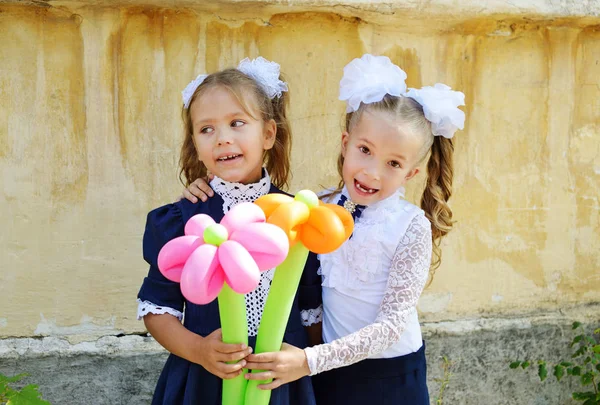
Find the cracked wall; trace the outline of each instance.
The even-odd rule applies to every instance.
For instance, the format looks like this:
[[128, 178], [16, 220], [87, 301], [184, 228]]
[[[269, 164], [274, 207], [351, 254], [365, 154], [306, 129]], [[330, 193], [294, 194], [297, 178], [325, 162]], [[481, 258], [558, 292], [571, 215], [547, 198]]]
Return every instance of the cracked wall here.
[[[242, 57], [260, 55], [280, 62], [291, 87], [291, 118], [294, 134], [292, 191], [336, 183], [335, 164], [344, 107], [336, 98], [343, 65], [365, 52], [387, 55], [408, 72], [410, 87], [443, 82], [466, 93], [467, 127], [456, 138], [455, 196], [452, 201], [457, 227], [443, 244], [444, 261], [420, 303], [423, 322], [522, 315], [596, 303], [600, 300], [600, 230], [598, 192], [600, 184], [600, 20], [596, 17], [553, 19], [491, 16], [432, 25], [425, 14], [404, 24], [400, 10], [394, 23], [388, 13], [381, 24], [373, 13], [368, 20], [330, 13], [257, 11], [259, 18], [242, 10], [219, 13], [188, 8], [130, 6], [120, 8], [88, 3], [45, 7], [0, 4], [0, 138], [1, 206], [0, 337], [67, 336], [76, 341], [90, 337], [143, 332], [143, 325], [135, 320], [135, 296], [147, 268], [141, 257], [141, 240], [146, 212], [177, 197], [182, 189], [177, 178], [178, 149], [181, 140], [180, 91], [198, 73], [235, 65]], [[409, 198], [417, 200], [422, 177], [409, 190]]]

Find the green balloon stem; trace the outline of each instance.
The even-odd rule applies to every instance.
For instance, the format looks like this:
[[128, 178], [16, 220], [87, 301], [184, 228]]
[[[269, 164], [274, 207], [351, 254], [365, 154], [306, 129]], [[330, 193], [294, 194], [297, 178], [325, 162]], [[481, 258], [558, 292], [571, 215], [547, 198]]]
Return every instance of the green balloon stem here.
[[[248, 346], [248, 334], [246, 312], [245, 295], [234, 292], [225, 282], [218, 298], [219, 310], [223, 341], [225, 343], [235, 344], [244, 343]], [[244, 377], [245, 371], [236, 378], [223, 380], [222, 401], [222, 405], [244, 405], [245, 392], [247, 387], [247, 381]]]
[[[259, 327], [255, 353], [276, 352], [280, 350], [293, 303], [308, 255], [309, 251], [300, 241], [290, 248], [286, 259], [275, 271]], [[271, 382], [250, 380], [246, 389], [245, 404], [250, 405], [268, 405], [270, 399], [271, 391], [257, 389], [258, 385]], [[253, 370], [253, 373], [260, 372], [260, 370]]]

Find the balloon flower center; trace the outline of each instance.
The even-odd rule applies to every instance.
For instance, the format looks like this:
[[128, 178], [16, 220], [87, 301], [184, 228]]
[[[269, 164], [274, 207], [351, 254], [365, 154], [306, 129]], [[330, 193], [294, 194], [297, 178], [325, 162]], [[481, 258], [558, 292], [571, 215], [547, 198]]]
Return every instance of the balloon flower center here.
[[294, 199], [297, 201], [302, 202], [308, 206], [309, 208], [313, 208], [318, 206], [319, 204], [319, 200], [316, 194], [310, 190], [301, 190], [295, 195]]
[[203, 235], [204, 242], [211, 245], [220, 246], [224, 242], [228, 240], [228, 232], [226, 228], [222, 225], [218, 224], [212, 224], [205, 229]]

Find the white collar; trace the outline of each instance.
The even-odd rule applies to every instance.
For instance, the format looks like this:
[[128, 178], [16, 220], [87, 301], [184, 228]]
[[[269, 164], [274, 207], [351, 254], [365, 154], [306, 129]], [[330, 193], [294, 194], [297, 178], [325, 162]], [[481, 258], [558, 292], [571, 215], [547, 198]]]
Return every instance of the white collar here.
[[260, 197], [269, 193], [271, 186], [271, 180], [267, 171], [263, 168], [263, 177], [256, 183], [245, 184], [230, 182], [224, 180], [216, 176], [210, 181], [210, 185], [213, 190], [222, 197], [224, 202], [223, 207], [223, 212], [226, 213], [234, 206], [242, 202], [253, 202]]

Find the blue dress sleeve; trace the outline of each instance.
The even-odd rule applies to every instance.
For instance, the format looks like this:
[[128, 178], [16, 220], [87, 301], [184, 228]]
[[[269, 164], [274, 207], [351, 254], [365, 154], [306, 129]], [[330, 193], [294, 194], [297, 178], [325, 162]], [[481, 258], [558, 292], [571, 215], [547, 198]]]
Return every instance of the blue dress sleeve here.
[[302, 311], [314, 310], [318, 308], [322, 305], [322, 296], [321, 277], [318, 273], [320, 265], [317, 254], [310, 252], [308, 256], [306, 264], [301, 277], [298, 293], [299, 303], [299, 309]]
[[145, 231], [143, 239], [143, 255], [145, 260], [150, 266], [148, 274], [144, 279], [137, 298], [142, 301], [147, 301], [160, 307], [167, 307], [183, 313], [185, 300], [180, 289], [180, 284], [169, 280], [162, 275], [158, 268], [157, 263], [158, 253], [165, 244], [176, 237], [184, 235], [184, 223], [181, 211], [176, 204], [171, 204], [155, 209], [148, 214]]

